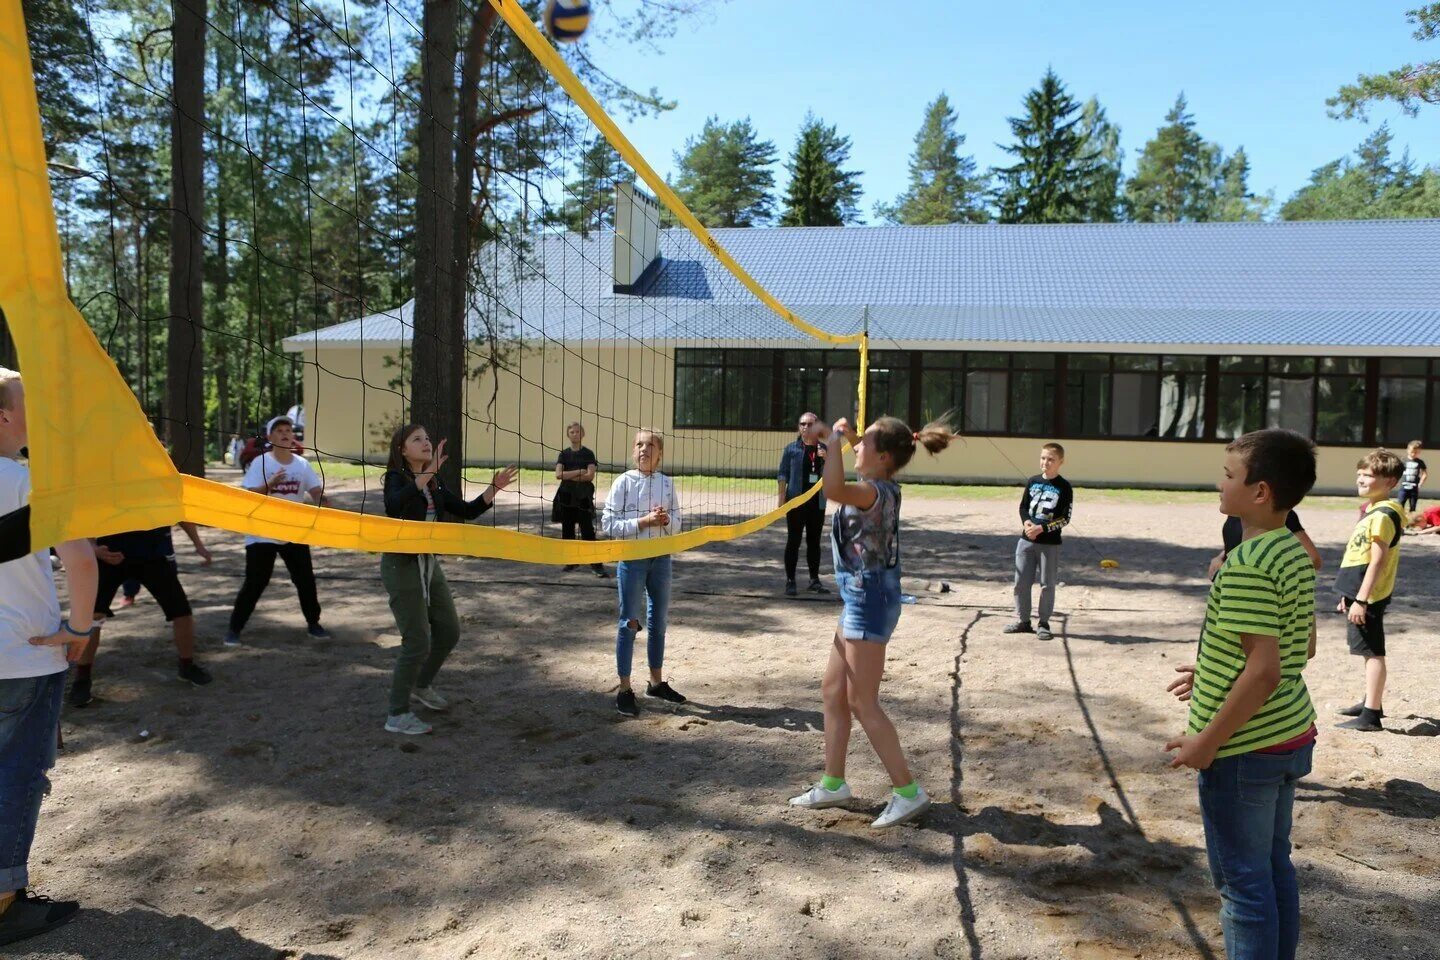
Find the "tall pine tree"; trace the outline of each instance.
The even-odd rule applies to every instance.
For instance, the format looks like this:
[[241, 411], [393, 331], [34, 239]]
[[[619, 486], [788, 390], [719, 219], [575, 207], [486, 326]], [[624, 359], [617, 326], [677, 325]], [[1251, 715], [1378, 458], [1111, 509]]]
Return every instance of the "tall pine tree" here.
[[676, 190], [692, 212], [706, 227], [747, 227], [767, 224], [772, 217], [774, 176], [771, 167], [776, 159], [774, 143], [760, 139], [748, 118], [727, 125], [712, 116], [706, 122], [700, 136], [687, 139], [683, 152], [676, 155], [677, 171]]
[[1090, 205], [1096, 179], [1101, 173], [1101, 163], [1081, 129], [1080, 105], [1072, 98], [1054, 71], [1047, 69], [1038, 87], [1026, 94], [1024, 115], [1008, 119], [1016, 143], [1001, 147], [1017, 159], [1014, 165], [994, 170], [997, 181], [995, 195], [1000, 221], [1008, 223], [1047, 223], [1082, 222], [1094, 218], [1095, 212]]
[[808, 112], [786, 167], [790, 177], [786, 192], [780, 223], [787, 226], [834, 226], [861, 222], [858, 204], [860, 195], [859, 172], [844, 169], [849, 159], [851, 139], [839, 135], [834, 125], [828, 126]]
[[946, 95], [942, 93], [927, 107], [922, 125], [915, 138], [915, 148], [910, 159], [908, 189], [891, 204], [876, 206], [876, 216], [894, 223], [913, 225], [986, 222], [990, 217], [984, 202], [988, 178], [977, 174], [973, 156], [961, 156], [960, 149], [965, 144], [965, 136], [955, 132], [956, 116]]
[[1086, 183], [1083, 193], [1083, 205], [1088, 211], [1085, 219], [1095, 222], [1116, 222], [1122, 215], [1121, 192], [1123, 153], [1120, 143], [1120, 128], [1109, 120], [1097, 98], [1092, 96], [1083, 106], [1080, 129], [1089, 150], [1099, 161], [1095, 176]]
[[1254, 221], [1263, 220], [1274, 199], [1270, 196], [1253, 194], [1248, 185], [1250, 166], [1244, 147], [1240, 147], [1222, 163], [1215, 207], [1211, 218], [1218, 221]]
[[1186, 97], [1181, 93], [1165, 118], [1165, 122], [1142, 150], [1135, 174], [1126, 186], [1126, 203], [1131, 219], [1141, 222], [1194, 222], [1212, 219], [1218, 202], [1220, 181], [1223, 175], [1220, 147], [1206, 141], [1197, 131], [1193, 116], [1188, 112]]
[[1407, 154], [1397, 159], [1391, 153], [1392, 134], [1383, 124], [1356, 149], [1354, 157], [1335, 160], [1314, 171], [1309, 182], [1292, 196], [1280, 209], [1280, 218], [1287, 220], [1336, 220], [1440, 217], [1440, 165], [1417, 171]]
[[580, 161], [576, 179], [565, 184], [565, 197], [558, 214], [558, 220], [569, 230], [584, 235], [614, 224], [616, 183], [633, 179], [627, 166], [615, 150], [603, 136], [597, 136], [585, 148]]

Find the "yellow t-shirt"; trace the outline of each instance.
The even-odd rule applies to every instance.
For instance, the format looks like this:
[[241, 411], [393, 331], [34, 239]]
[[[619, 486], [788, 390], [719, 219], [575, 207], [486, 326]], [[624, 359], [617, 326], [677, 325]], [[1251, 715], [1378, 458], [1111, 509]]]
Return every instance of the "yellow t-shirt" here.
[[1372, 542], [1380, 542], [1389, 546], [1367, 601], [1372, 604], [1387, 600], [1393, 592], [1399, 560], [1399, 542], [1407, 521], [1404, 507], [1393, 501], [1385, 500], [1368, 505], [1364, 514], [1357, 523], [1347, 543], [1336, 581], [1337, 590], [1345, 597], [1353, 600], [1363, 581], [1370, 562], [1370, 546]]

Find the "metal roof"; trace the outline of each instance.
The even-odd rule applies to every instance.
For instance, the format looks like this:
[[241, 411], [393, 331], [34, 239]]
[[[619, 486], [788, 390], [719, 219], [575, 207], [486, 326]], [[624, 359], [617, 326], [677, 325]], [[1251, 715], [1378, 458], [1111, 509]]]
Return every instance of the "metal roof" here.
[[[859, 329], [867, 312], [874, 345], [1006, 347], [1040, 349], [1088, 345], [1118, 349], [1227, 347], [1296, 352], [1338, 348], [1343, 352], [1394, 352], [1414, 348], [1440, 348], [1440, 220], [1169, 224], [987, 225], [718, 229], [711, 233], [760, 283], [805, 320], [839, 333]], [[507, 336], [537, 339], [806, 344], [809, 340], [757, 302], [686, 230], [669, 228], [660, 235], [661, 263], [635, 295], [612, 293], [612, 233], [544, 234], [529, 238], [522, 248], [489, 248], [477, 259], [495, 294], [482, 296], [470, 319], [475, 336], [490, 322]], [[411, 339], [412, 304], [286, 339], [291, 351], [321, 345], [393, 344]]]

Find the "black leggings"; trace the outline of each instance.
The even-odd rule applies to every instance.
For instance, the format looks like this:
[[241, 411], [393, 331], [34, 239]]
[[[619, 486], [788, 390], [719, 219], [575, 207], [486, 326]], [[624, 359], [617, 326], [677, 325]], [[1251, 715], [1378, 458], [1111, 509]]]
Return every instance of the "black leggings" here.
[[788, 536], [785, 551], [785, 568], [787, 580], [794, 580], [798, 564], [800, 543], [803, 534], [806, 542], [808, 567], [811, 580], [818, 580], [822, 537], [825, 513], [816, 497], [804, 504], [789, 511], [786, 516]]
[[581, 539], [587, 541], [596, 541], [593, 513], [589, 512], [565, 509], [562, 515], [561, 523], [562, 529], [562, 538], [568, 540], [575, 540], [576, 527], [578, 523]]
[[317, 625], [320, 621], [321, 612], [309, 545], [292, 543], [254, 543], [246, 546], [245, 578], [235, 601], [229, 624], [230, 630], [237, 633], [243, 630], [271, 578], [277, 555], [283, 560], [299, 597], [301, 608], [307, 625]]

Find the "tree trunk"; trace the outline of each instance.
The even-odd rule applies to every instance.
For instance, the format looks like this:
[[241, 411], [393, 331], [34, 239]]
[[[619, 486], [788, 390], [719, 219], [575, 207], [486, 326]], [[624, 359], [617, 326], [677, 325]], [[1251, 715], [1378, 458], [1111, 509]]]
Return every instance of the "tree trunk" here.
[[208, 0], [174, 0], [171, 165], [170, 266], [168, 290], [169, 333], [167, 349], [166, 430], [173, 461], [182, 473], [205, 476], [204, 361], [202, 338], [204, 258], [203, 239], [203, 138], [205, 43], [205, 22]]
[[464, 393], [463, 370], [465, 344], [463, 314], [455, 316], [456, 286], [460, 278], [455, 253], [455, 145], [451, 134], [456, 118], [455, 60], [457, 52], [458, 0], [425, 0], [422, 24], [421, 87], [418, 187], [416, 214], [415, 308], [412, 347], [411, 420], [425, 425], [432, 439], [448, 439], [447, 452], [450, 459], [441, 472], [442, 481], [453, 490], [460, 492], [460, 469], [464, 458], [462, 429]]

